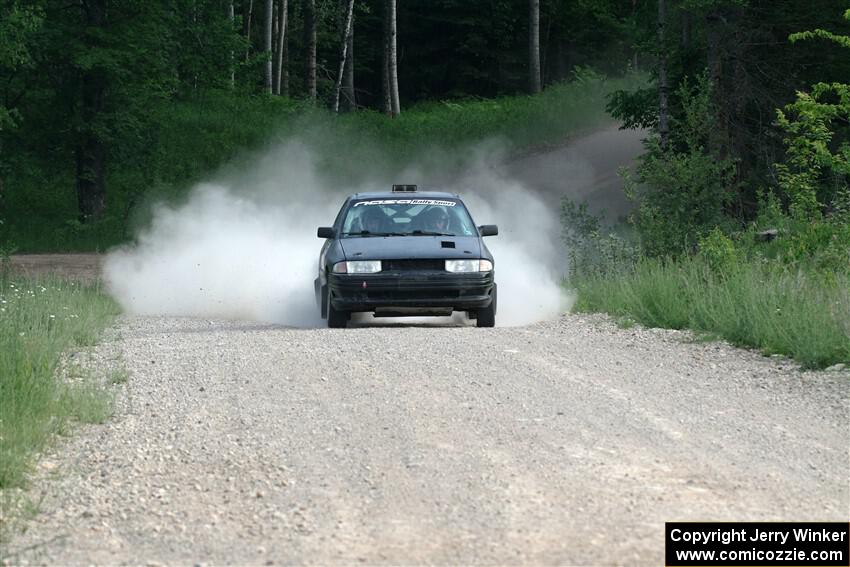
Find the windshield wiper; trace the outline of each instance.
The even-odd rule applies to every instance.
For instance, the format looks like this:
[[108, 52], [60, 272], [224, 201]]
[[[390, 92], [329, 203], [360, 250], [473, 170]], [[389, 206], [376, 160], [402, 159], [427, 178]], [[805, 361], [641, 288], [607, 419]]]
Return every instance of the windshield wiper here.
[[351, 236], [355, 235], [360, 236], [376, 236], [380, 237], [389, 236], [406, 236], [406, 233], [394, 232], [373, 232], [366, 230], [354, 232], [347, 232], [343, 233], [343, 236]]
[[453, 233], [448, 233], [432, 231], [420, 230], [417, 229], [412, 232], [413, 235], [437, 236], [457, 236]]

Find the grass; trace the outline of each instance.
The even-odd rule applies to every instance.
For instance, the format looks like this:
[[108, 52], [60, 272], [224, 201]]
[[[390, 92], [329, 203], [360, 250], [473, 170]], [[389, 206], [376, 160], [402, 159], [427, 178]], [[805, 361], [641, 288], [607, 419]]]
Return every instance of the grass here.
[[[4, 222], [0, 223], [0, 241], [14, 244], [19, 252], [76, 251], [104, 250], [131, 238], [133, 216], [149, 201], [179, 199], [192, 184], [223, 168], [239, 168], [265, 147], [296, 138], [312, 147], [318, 173], [333, 183], [355, 183], [380, 173], [391, 179], [414, 165], [438, 164], [439, 171], [447, 173], [469, 161], [469, 146], [495, 138], [509, 153], [555, 144], [610, 121], [604, 109], [607, 94], [618, 89], [630, 89], [646, 81], [644, 77], [608, 78], [583, 70], [572, 81], [550, 86], [541, 95], [429, 102], [406, 108], [396, 119], [368, 110], [337, 116], [301, 101], [212, 90], [190, 99], [166, 102], [150, 108], [146, 119], [151, 122], [143, 140], [116, 141], [108, 159], [106, 216], [95, 224], [78, 223], [74, 185], [74, 157], [66, 148], [48, 152], [35, 141], [8, 146], [22, 148], [8, 156], [10, 176], [6, 183], [17, 188], [6, 197]], [[18, 134], [27, 137], [26, 129]]]
[[396, 120], [387, 120], [378, 113], [358, 113], [342, 117], [342, 127], [350, 131], [370, 132], [370, 137], [385, 150], [394, 153], [404, 165], [423, 149], [432, 146], [451, 148], [491, 138], [503, 138], [513, 150], [562, 142], [573, 134], [611, 120], [604, 107], [607, 95], [614, 90], [632, 87], [643, 79], [636, 76], [614, 79], [606, 78], [591, 72], [581, 72], [571, 81], [553, 85], [537, 96], [508, 96], [489, 100], [442, 101], [422, 103], [404, 111]]
[[766, 354], [781, 354], [791, 356], [806, 368], [824, 368], [834, 364], [850, 362], [850, 273], [824, 273], [755, 260], [745, 260], [726, 272], [718, 272], [699, 256], [675, 260], [641, 259], [633, 269], [614, 274], [573, 277], [569, 284], [579, 292], [575, 310], [586, 312], [606, 312], [616, 317], [633, 320], [645, 326], [678, 329], [688, 328], [709, 336], [721, 337], [735, 345], [756, 348]]
[[0, 489], [23, 486], [34, 454], [44, 448], [54, 435], [66, 433], [73, 422], [100, 423], [109, 417], [111, 405], [109, 392], [80, 367], [71, 365], [62, 373], [59, 366], [62, 353], [94, 345], [103, 330], [118, 313], [118, 306], [97, 288], [52, 278], [35, 280], [16, 277], [5, 270], [0, 270]]
[[129, 380], [129, 373], [123, 365], [115, 369], [110, 372], [109, 379], [110, 383], [114, 385], [126, 384]]

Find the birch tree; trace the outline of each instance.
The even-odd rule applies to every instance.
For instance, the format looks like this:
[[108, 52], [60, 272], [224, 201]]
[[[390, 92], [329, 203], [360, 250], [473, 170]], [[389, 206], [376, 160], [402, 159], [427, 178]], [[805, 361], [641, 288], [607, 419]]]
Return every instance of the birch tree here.
[[309, 100], [315, 101], [317, 97], [316, 66], [316, 5], [315, 0], [304, 0], [304, 27], [306, 52], [306, 75], [305, 80]]
[[253, 0], [248, 0], [247, 5], [243, 5], [243, 34], [246, 40], [245, 62], [248, 61], [250, 54], [251, 26], [253, 11]]
[[530, 93], [535, 94], [541, 92], [540, 48], [539, 19], [539, 0], [529, 0], [529, 83]]
[[281, 95], [282, 93], [281, 89], [282, 81], [284, 53], [286, 48], [288, 19], [288, 0], [281, 0], [279, 7], [278, 32], [278, 40], [275, 52], [275, 63], [276, 67], [275, 82], [273, 90], [274, 94]]
[[400, 109], [399, 92], [397, 70], [397, 4], [396, 0], [386, 0], [386, 10], [385, 15], [387, 23], [386, 27], [387, 33], [387, 53], [388, 63], [387, 67], [388, 77], [388, 88], [390, 108], [390, 114], [394, 117], [400, 115]]
[[347, 54], [343, 74], [343, 85], [342, 89], [343, 97], [343, 108], [347, 111], [352, 111], [356, 110], [356, 98], [354, 86], [354, 47], [355, 17], [352, 12], [352, 20], [348, 35], [348, 41]]
[[264, 75], [265, 83], [264, 83], [266, 91], [270, 94], [272, 93], [272, 73], [273, 69], [272, 62], [272, 44], [273, 16], [274, 0], [266, 0], [265, 11], [264, 48], [265, 63], [264, 64], [265, 73]]
[[382, 109], [385, 114], [392, 115], [392, 101], [389, 77], [389, 31], [388, 0], [384, 0], [383, 38], [381, 71], [382, 89]]
[[288, 97], [290, 93], [289, 78], [289, 44], [288, 21], [287, 24], [284, 28], [284, 34], [282, 40], [282, 67], [280, 80], [281, 82], [280, 95]]
[[[230, 85], [231, 89], [235, 88], [235, 54], [233, 48], [230, 51]], [[230, 24], [230, 32], [233, 32], [233, 28], [235, 20], [235, 15], [234, 4], [233, 0], [228, 1], [228, 20]]]
[[345, 21], [343, 31], [344, 29], [341, 47], [341, 53], [339, 71], [335, 88], [335, 93], [333, 107], [335, 113], [339, 113], [340, 94], [343, 82], [344, 68], [345, 70], [347, 56], [352, 27], [354, 0], [348, 0]]

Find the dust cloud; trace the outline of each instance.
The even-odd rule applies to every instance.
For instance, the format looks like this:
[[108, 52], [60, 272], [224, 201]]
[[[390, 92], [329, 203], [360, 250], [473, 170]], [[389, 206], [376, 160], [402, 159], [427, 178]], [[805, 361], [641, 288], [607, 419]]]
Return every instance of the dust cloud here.
[[484, 240], [495, 256], [499, 299], [497, 322], [498, 326], [522, 325], [555, 317], [571, 305], [561, 285], [565, 253], [561, 246], [558, 210], [546, 198], [505, 172], [503, 144], [491, 141], [468, 149], [460, 175], [445, 172], [439, 164], [457, 159], [457, 152], [432, 151], [400, 173], [392, 173], [377, 160], [350, 177], [358, 181], [341, 184], [328, 174], [320, 143], [307, 140], [290, 140], [249, 159], [247, 164], [213, 176], [211, 181], [194, 186], [182, 203], [155, 206], [149, 225], [139, 231], [133, 244], [110, 251], [104, 262], [106, 286], [127, 313], [145, 315], [164, 314], [217, 318], [245, 319], [301, 327], [323, 326], [314, 299], [313, 281], [317, 275], [317, 258], [322, 241], [316, 238], [316, 226], [331, 225], [346, 195], [360, 191], [387, 190], [393, 182], [418, 183], [423, 188], [461, 193], [477, 224], [499, 224], [500, 235]]

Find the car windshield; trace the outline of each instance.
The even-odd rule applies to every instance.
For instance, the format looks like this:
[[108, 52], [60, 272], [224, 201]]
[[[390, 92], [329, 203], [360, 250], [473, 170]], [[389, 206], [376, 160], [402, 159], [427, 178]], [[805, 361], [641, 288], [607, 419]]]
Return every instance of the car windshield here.
[[470, 236], [476, 234], [474, 225], [463, 203], [455, 199], [387, 199], [357, 200], [352, 202], [345, 214], [342, 231], [344, 237], [393, 236]]

